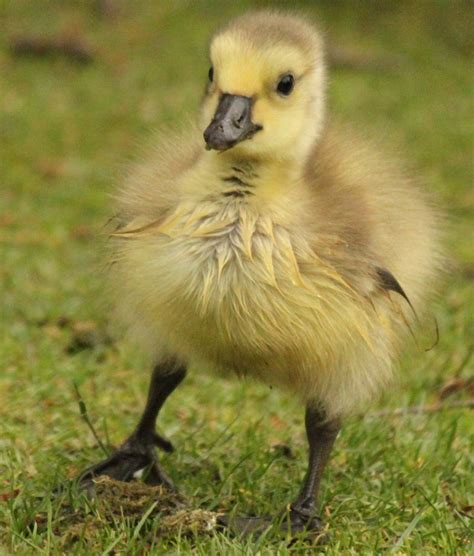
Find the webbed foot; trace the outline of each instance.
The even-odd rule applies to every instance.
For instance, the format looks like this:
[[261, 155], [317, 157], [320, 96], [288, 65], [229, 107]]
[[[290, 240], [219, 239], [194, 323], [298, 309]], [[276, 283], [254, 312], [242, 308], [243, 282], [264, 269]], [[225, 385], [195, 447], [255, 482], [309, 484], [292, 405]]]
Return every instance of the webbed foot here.
[[163, 485], [171, 489], [175, 489], [173, 483], [160, 467], [156, 453], [156, 446], [168, 452], [174, 451], [171, 443], [155, 433], [146, 435], [131, 435], [117, 450], [104, 460], [86, 469], [78, 478], [80, 487], [88, 491], [93, 491], [93, 479], [98, 476], [105, 475], [116, 480], [128, 482], [136, 478], [141, 478], [149, 485]]
[[301, 533], [307, 533], [316, 538], [318, 542], [324, 542], [327, 538], [322, 521], [318, 516], [303, 509], [290, 507], [290, 509], [276, 517], [267, 516], [249, 517], [237, 517], [226, 515], [220, 516], [218, 521], [220, 526], [225, 528], [237, 536], [259, 536], [271, 529], [283, 535], [288, 535], [294, 537]]

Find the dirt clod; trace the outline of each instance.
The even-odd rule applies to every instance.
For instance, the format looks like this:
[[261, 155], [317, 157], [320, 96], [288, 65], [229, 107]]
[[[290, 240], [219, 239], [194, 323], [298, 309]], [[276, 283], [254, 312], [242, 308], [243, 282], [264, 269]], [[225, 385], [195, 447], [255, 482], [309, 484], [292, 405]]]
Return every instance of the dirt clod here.
[[104, 476], [95, 480], [93, 498], [79, 508], [73, 509], [66, 504], [63, 508], [62, 529], [57, 532], [61, 537], [62, 544], [65, 548], [81, 539], [85, 539], [92, 546], [95, 540], [99, 541], [100, 534], [104, 527], [117, 527], [117, 523], [126, 523], [132, 527], [137, 526], [145, 516], [145, 522], [141, 526], [141, 535], [152, 542], [157, 536], [168, 537], [178, 535], [190, 536], [208, 534], [216, 529], [218, 513], [191, 507], [190, 503], [181, 495], [162, 486], [150, 486], [139, 481], [121, 482]]

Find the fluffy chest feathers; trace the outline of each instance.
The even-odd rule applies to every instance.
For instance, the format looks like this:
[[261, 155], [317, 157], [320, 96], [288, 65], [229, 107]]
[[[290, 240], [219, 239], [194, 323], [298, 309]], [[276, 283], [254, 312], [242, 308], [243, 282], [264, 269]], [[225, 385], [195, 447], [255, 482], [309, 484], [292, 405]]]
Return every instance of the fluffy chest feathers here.
[[[122, 244], [121, 268], [126, 274], [122, 279], [135, 287], [139, 304], [138, 311], [143, 318], [147, 315], [160, 338], [166, 338], [172, 349], [188, 357], [198, 355], [204, 359], [221, 366], [244, 369], [268, 363], [275, 355], [288, 356], [292, 353], [314, 353], [316, 344], [322, 357], [341, 342], [349, 341], [354, 322], [368, 342], [367, 324], [359, 306], [358, 296], [335, 269], [310, 248], [303, 229], [290, 232], [278, 219], [278, 211], [261, 213], [258, 205], [238, 195], [222, 196], [213, 198], [183, 201], [162, 220], [153, 222], [133, 222], [119, 234], [130, 238]], [[336, 327], [338, 340], [333, 340]]]
[[136, 251], [142, 265], [157, 273], [162, 284], [161, 293], [168, 301], [182, 299], [203, 319], [208, 313], [219, 312], [227, 304], [239, 315], [250, 313], [252, 309], [247, 306], [247, 299], [256, 288], [270, 288], [277, 293], [291, 285], [302, 285], [303, 281], [295, 251], [295, 240], [285, 228], [275, 223], [270, 215], [260, 215], [256, 209], [236, 195], [234, 198], [182, 202], [161, 221], [137, 226], [137, 222], [133, 222], [119, 233], [140, 241], [140, 249]]
[[248, 305], [249, 298], [254, 296], [257, 289], [271, 288], [275, 293], [291, 285], [302, 285], [302, 278], [295, 252], [294, 241], [287, 230], [273, 221], [270, 215], [259, 215], [255, 209], [239, 199], [222, 203], [209, 201], [193, 206], [180, 205], [160, 226], [158, 231], [165, 235], [159, 256], [169, 260], [169, 267], [163, 260], [164, 266], [174, 270], [178, 297], [183, 297], [194, 306], [198, 314], [202, 316], [209, 312], [219, 312], [226, 303], [240, 316], [253, 312]]

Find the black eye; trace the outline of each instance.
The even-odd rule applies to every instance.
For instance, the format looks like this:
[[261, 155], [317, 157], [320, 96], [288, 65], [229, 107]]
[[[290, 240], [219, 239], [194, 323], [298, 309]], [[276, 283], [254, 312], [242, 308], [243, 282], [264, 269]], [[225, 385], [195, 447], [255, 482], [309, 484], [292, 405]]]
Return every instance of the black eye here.
[[281, 95], [288, 96], [292, 91], [294, 87], [294, 79], [293, 75], [289, 74], [287, 74], [281, 78], [277, 86], [277, 90]]
[[214, 76], [214, 71], [213, 66], [211, 66], [208, 73], [208, 77], [210, 82], [213, 82]]

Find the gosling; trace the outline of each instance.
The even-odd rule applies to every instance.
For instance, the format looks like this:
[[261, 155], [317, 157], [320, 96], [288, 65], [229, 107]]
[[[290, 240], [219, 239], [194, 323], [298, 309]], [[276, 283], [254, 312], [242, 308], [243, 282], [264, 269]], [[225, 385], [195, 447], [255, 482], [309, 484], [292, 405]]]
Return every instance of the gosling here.
[[[322, 36], [300, 16], [262, 10], [241, 16], [216, 33], [210, 44], [211, 67], [199, 121], [184, 133], [163, 133], [148, 161], [134, 168], [118, 193], [116, 227], [112, 233], [113, 263], [110, 267], [118, 317], [155, 361], [145, 410], [134, 432], [111, 457], [83, 472], [83, 482], [103, 474], [126, 482], [146, 468], [149, 483], [171, 485], [155, 454], [155, 446], [170, 451], [172, 445], [155, 431], [156, 418], [165, 400], [183, 380], [188, 369], [215, 368], [219, 373], [253, 377], [294, 392], [306, 405], [305, 425], [309, 448], [309, 465], [299, 496], [279, 518], [286, 530], [319, 530], [318, 495], [321, 478], [344, 416], [360, 410], [390, 382], [394, 360], [434, 284], [440, 263], [437, 215], [416, 185], [397, 164], [387, 160], [353, 133], [330, 122], [325, 113], [326, 71]], [[241, 518], [232, 521], [234, 528], [253, 532], [269, 525], [265, 518]]]

